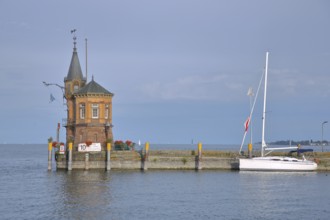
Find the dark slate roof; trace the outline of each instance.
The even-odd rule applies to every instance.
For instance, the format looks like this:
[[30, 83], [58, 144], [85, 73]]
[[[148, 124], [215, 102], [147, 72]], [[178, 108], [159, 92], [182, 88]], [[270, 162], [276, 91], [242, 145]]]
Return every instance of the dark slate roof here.
[[113, 97], [113, 93], [110, 92], [94, 81], [93, 77], [91, 81], [86, 85], [76, 92], [75, 95], [79, 95], [94, 94], [101, 94], [112, 95]]
[[65, 80], [74, 80], [72, 79], [84, 80], [80, 64], [78, 56], [76, 49], [75, 47], [74, 49], [70, 65], [67, 77], [66, 76]]

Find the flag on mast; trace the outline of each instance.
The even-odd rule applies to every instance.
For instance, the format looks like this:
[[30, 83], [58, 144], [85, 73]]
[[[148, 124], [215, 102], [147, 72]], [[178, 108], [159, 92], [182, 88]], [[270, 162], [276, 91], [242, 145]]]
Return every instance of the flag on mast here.
[[248, 96], [254, 96], [253, 89], [251, 86], [248, 90], [247, 95]]
[[248, 129], [250, 121], [250, 117], [249, 116], [245, 122], [244, 121], [245, 133]]

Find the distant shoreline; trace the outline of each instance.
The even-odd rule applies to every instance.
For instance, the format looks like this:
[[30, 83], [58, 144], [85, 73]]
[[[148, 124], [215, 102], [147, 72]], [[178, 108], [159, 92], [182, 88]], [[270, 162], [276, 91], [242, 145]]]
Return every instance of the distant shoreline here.
[[[295, 146], [299, 145], [306, 146], [329, 146], [329, 142], [326, 140], [321, 141], [305, 140], [300, 141], [286, 140], [280, 140], [282, 141], [278, 141], [267, 143], [270, 145], [288, 145]], [[258, 144], [261, 144], [259, 141]]]

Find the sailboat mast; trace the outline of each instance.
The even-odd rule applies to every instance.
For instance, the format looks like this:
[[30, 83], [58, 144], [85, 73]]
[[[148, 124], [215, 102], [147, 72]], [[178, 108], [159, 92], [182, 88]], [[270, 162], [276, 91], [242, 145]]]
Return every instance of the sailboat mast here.
[[269, 52], [266, 52], [266, 62], [265, 71], [264, 88], [264, 100], [263, 107], [262, 124], [262, 142], [261, 155], [263, 158], [264, 154], [264, 150], [266, 146], [265, 139], [265, 123], [266, 111], [266, 107], [267, 89], [267, 85], [268, 67], [268, 58]]

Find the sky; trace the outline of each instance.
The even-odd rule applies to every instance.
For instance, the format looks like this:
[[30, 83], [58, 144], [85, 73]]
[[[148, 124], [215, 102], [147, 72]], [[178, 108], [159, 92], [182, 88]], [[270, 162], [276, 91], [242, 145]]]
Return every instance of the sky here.
[[[330, 1], [324, 0], [249, 0], [113, 0], [86, 1], [78, 0], [29, 0], [0, 0], [0, 143], [46, 143], [49, 136], [56, 138], [56, 124], [66, 117], [66, 108], [63, 104], [61, 89], [55, 86], [44, 87], [42, 81], [64, 85], [64, 78], [68, 72], [72, 54], [73, 43], [71, 30], [76, 29], [78, 55], [84, 74], [86, 65], [85, 56], [85, 39], [88, 38], [88, 81], [94, 76], [95, 81], [113, 93], [113, 126], [114, 139], [169, 144], [185, 144], [201, 142], [207, 144], [240, 144], [244, 133], [244, 123], [250, 111], [250, 98], [247, 93], [249, 86], [256, 90], [265, 66], [265, 53], [269, 50], [269, 59], [266, 134], [266, 141], [287, 140], [320, 140], [322, 136], [322, 122], [330, 120]], [[252, 122], [254, 142], [259, 142], [261, 137], [262, 96], [258, 95]], [[323, 124], [323, 138], [330, 141], [330, 124]], [[65, 141], [65, 128], [61, 127], [60, 139]], [[55, 101], [50, 103], [50, 93], [55, 97]]]

